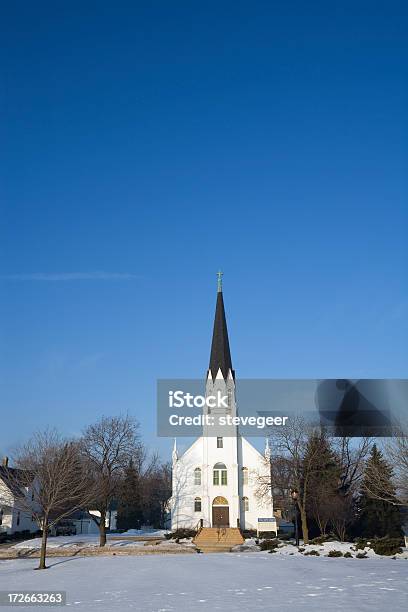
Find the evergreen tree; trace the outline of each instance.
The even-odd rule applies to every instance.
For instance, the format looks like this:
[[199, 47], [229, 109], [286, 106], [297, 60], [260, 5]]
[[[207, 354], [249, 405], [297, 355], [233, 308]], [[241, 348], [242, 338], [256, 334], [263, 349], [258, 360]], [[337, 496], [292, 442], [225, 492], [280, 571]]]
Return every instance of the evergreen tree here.
[[139, 528], [143, 520], [143, 513], [141, 501], [141, 478], [139, 473], [134, 464], [132, 459], [125, 471], [124, 477], [120, 487], [118, 503], [117, 525], [118, 529], [135, 529]]
[[335, 454], [324, 431], [314, 432], [309, 440], [303, 463], [305, 467], [303, 481], [303, 488], [306, 484], [306, 476], [307, 480], [308, 494], [306, 507], [308, 516], [313, 519], [321, 534], [325, 534], [333, 512], [333, 508], [337, 496], [338, 484], [341, 470]]
[[[392, 492], [392, 484], [393, 470], [384, 458], [382, 453], [374, 443], [366, 466], [361, 487], [359, 501], [359, 517], [358, 524], [360, 535], [364, 537], [401, 537], [402, 516], [397, 505], [394, 505], [390, 499], [390, 489]], [[381, 489], [382, 485], [384, 489], [384, 499], [381, 499]], [[375, 495], [371, 492], [375, 489]]]

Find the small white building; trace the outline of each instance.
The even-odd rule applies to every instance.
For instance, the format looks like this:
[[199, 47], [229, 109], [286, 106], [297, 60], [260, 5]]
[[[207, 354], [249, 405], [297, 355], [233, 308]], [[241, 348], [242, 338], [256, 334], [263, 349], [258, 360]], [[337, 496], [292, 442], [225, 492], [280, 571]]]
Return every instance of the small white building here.
[[[105, 519], [105, 526], [106, 530], [113, 531], [117, 530], [117, 510], [110, 509], [106, 512]], [[100, 522], [101, 514], [99, 510], [90, 509], [87, 513], [97, 520], [97, 526]], [[93, 529], [92, 525], [89, 526]]]
[[[171, 527], [174, 531], [179, 528], [216, 527], [238, 527], [242, 529], [258, 529], [262, 522], [275, 523], [272, 496], [260, 498], [257, 494], [260, 478], [268, 477], [268, 446], [264, 456], [243, 437], [239, 434], [237, 427], [227, 436], [211, 436], [204, 425], [203, 436], [198, 439], [180, 456], [175, 441], [172, 459], [172, 496], [168, 503], [171, 514]], [[228, 408], [216, 407], [217, 414], [236, 416], [237, 412], [235, 397], [235, 373], [232, 366], [221, 282], [219, 278], [215, 317], [210, 360], [206, 384], [206, 395], [216, 395], [218, 390], [228, 398]], [[204, 405], [204, 414], [209, 414], [211, 409]]]
[[[35, 493], [32, 485], [27, 486], [27, 476], [26, 472], [8, 466], [8, 458], [5, 457], [0, 468], [0, 534], [3, 533], [11, 534], [22, 531], [36, 532], [39, 528], [33, 515], [26, 510], [27, 506], [34, 502]], [[22, 503], [24, 497], [27, 499]]]

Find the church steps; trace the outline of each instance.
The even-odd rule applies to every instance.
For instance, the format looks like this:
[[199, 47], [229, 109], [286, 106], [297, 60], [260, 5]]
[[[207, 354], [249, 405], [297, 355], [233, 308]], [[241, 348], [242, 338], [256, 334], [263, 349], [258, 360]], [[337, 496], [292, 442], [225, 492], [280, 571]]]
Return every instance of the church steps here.
[[224, 528], [220, 529], [216, 528], [202, 528], [193, 541], [202, 552], [229, 552], [233, 546], [244, 543], [244, 539], [239, 529], [237, 528]]

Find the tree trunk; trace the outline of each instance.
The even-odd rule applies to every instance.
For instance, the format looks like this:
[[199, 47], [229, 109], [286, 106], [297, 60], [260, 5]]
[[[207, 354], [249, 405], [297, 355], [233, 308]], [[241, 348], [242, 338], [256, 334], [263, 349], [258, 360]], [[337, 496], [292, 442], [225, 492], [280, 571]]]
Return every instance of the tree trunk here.
[[48, 516], [46, 515], [44, 516], [43, 525], [43, 529], [41, 546], [40, 559], [39, 567], [36, 569], [46, 569], [46, 549], [48, 533]]
[[304, 544], [309, 544], [309, 538], [307, 520], [306, 512], [303, 506], [299, 505], [301, 520], [302, 529], [303, 537]]
[[105, 524], [106, 516], [106, 511], [104, 510], [105, 511], [101, 511], [100, 522], [99, 526], [100, 534], [100, 542], [99, 546], [103, 548], [106, 544], [106, 528]]

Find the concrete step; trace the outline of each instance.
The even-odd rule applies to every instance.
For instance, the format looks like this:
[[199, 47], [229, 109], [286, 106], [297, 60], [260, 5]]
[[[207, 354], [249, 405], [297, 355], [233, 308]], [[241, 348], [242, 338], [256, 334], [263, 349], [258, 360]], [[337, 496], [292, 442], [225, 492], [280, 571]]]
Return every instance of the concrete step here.
[[210, 539], [200, 539], [194, 540], [194, 543], [197, 544], [207, 543], [210, 544], [231, 544], [229, 545], [241, 544], [243, 543], [241, 539], [234, 539], [229, 539], [216, 540]]

